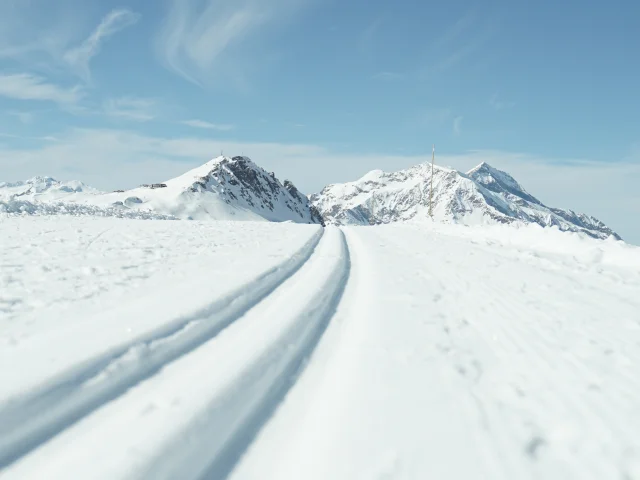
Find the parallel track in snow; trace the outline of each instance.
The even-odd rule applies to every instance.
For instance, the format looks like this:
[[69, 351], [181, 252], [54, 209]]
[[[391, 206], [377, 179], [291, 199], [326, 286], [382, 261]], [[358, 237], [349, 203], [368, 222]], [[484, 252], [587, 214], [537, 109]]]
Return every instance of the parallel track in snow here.
[[163, 367], [209, 341], [268, 296], [296, 272], [310, 259], [323, 236], [324, 230], [320, 228], [302, 248], [285, 261], [261, 274], [257, 278], [217, 299], [205, 308], [188, 316], [177, 319], [155, 330], [87, 360], [28, 393], [12, 398], [0, 406], [0, 470], [27, 454], [103, 405], [115, 399], [137, 384], [159, 372]]
[[[297, 379], [326, 329], [342, 298], [350, 271], [350, 255], [342, 230], [330, 227], [306, 246], [293, 268], [257, 293], [257, 289], [238, 293], [240, 299], [230, 303], [236, 307], [215, 324], [221, 326], [204, 329], [196, 324], [143, 345], [144, 354], [136, 356], [131, 348], [106, 363], [80, 386], [66, 390], [66, 395], [55, 395], [55, 388], [44, 391], [58, 402], [43, 405], [46, 410], [30, 422], [25, 411], [33, 412], [39, 397], [14, 409], [27, 423], [23, 425], [13, 419], [7, 436], [3, 431], [1, 457], [7, 478], [24, 478], [44, 472], [51, 478], [61, 475], [70, 467], [77, 475], [94, 478], [120, 478], [133, 475], [137, 478], [179, 478], [186, 479], [225, 478], [271, 416]], [[167, 416], [159, 414], [151, 419], [139, 414], [149, 403], [167, 395], [167, 391], [178, 392], [191, 405], [182, 412], [170, 411]], [[98, 444], [106, 438], [119, 448], [111, 449], [113, 471], [95, 471], [96, 458], [87, 455], [82, 446]], [[128, 452], [143, 448], [147, 453], [132, 466], [126, 460]], [[0, 412], [0, 421], [9, 421], [9, 409]]]
[[[241, 368], [234, 380], [222, 389], [212, 404], [177, 436], [150, 465], [140, 477], [160, 480], [182, 479], [203, 480], [226, 478], [249, 447], [258, 433], [269, 420], [289, 391], [293, 387], [330, 323], [342, 299], [351, 270], [351, 260], [346, 240], [342, 231], [335, 228], [333, 232], [336, 253], [324, 259], [318, 257], [316, 266], [298, 274], [300, 278], [292, 278], [288, 288], [274, 294], [271, 304], [248, 314], [247, 323], [251, 320], [256, 323], [270, 311], [277, 311], [284, 317], [275, 341], [269, 342]], [[281, 305], [295, 305], [297, 301], [299, 306], [283, 312]], [[184, 445], [183, 438], [190, 438], [190, 444]], [[226, 415], [228, 410], [234, 411], [231, 416]]]

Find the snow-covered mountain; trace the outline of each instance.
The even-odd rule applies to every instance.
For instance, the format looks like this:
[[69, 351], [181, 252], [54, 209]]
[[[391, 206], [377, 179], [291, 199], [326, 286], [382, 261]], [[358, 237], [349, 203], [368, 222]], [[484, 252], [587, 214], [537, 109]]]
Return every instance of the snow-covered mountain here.
[[38, 176], [23, 182], [22, 181], [13, 183], [0, 182], [0, 200], [4, 200], [20, 198], [24, 199], [46, 201], [57, 201], [76, 193], [97, 194], [101, 192], [78, 181], [74, 181], [62, 182], [50, 177], [44, 176]]
[[[483, 163], [466, 173], [435, 165], [433, 180], [433, 215], [436, 220], [447, 222], [467, 224], [514, 223], [534, 223], [544, 226], [555, 226], [564, 231], [582, 232], [595, 238], [620, 237], [603, 223], [593, 217], [568, 210], [549, 207], [530, 194], [509, 174]], [[354, 182], [326, 186], [320, 193], [309, 196], [311, 201], [322, 214], [326, 222], [341, 225], [360, 225], [390, 223], [428, 217], [431, 177], [431, 165], [421, 164], [405, 170], [394, 172], [372, 171]]]
[[300, 193], [290, 181], [279, 182], [274, 173], [269, 173], [244, 156], [225, 157], [220, 156], [180, 176], [157, 185], [149, 187], [142, 187], [126, 192], [117, 192], [105, 196], [115, 205], [120, 205], [124, 208], [150, 209], [182, 218], [205, 220], [246, 220], [291, 221], [299, 223], [322, 223], [322, 218], [316, 209], [312, 207], [307, 197]]
[[[79, 182], [59, 182], [49, 177], [37, 177], [26, 182], [0, 184], [0, 209], [9, 212], [16, 211], [16, 202], [20, 202], [20, 210], [27, 212], [33, 211], [51, 213], [51, 204], [67, 213], [69, 205], [88, 205], [111, 212], [143, 213], [148, 212], [185, 219], [208, 220], [245, 220], [290, 221], [300, 223], [323, 223], [322, 217], [306, 196], [300, 193], [290, 181], [279, 182], [274, 173], [269, 173], [244, 156], [226, 157], [220, 156], [180, 176], [162, 183], [145, 185], [128, 191], [100, 192]], [[45, 209], [38, 207], [44, 204], [50, 205]]]

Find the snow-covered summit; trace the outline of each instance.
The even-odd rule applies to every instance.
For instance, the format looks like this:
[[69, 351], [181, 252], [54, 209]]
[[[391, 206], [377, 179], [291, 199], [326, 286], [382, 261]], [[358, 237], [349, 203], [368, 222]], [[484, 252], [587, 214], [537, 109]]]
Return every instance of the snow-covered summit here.
[[[484, 162], [465, 173], [435, 165], [433, 180], [433, 215], [436, 220], [453, 223], [472, 224], [492, 224], [533, 223], [543, 226], [554, 226], [563, 231], [582, 232], [595, 238], [620, 237], [600, 221], [590, 216], [547, 206], [528, 192], [510, 175]], [[328, 222], [342, 225], [351, 224], [379, 224], [428, 218], [431, 178], [431, 165], [420, 164], [404, 170], [393, 172], [371, 171], [357, 181], [327, 186], [320, 192], [309, 197]]]
[[269, 221], [292, 221], [300, 223], [322, 223], [322, 218], [306, 197], [300, 193], [290, 181], [286, 180], [282, 184], [273, 173], [269, 173], [244, 156], [236, 156], [232, 157], [220, 156], [177, 177], [160, 184], [155, 188], [141, 188], [125, 193], [135, 195], [141, 208], [148, 204], [151, 208], [183, 218], [214, 219], [265, 219]]
[[478, 184], [491, 191], [499, 194], [517, 196], [529, 202], [540, 205], [540, 201], [531, 195], [509, 174], [492, 167], [487, 162], [483, 162], [465, 174]]

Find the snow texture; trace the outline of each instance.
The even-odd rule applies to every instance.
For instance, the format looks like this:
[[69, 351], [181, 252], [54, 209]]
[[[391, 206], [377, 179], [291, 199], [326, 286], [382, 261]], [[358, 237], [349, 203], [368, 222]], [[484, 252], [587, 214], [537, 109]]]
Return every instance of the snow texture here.
[[370, 227], [343, 227], [261, 222], [171, 222], [65, 216], [24, 216], [0, 218], [0, 474], [3, 480], [52, 478], [133, 479], [327, 480], [382, 479], [640, 479], [640, 418], [637, 399], [640, 394], [640, 249], [611, 238], [604, 240], [535, 225], [468, 226], [430, 222], [397, 223]]
[[[600, 221], [590, 216], [547, 206], [531, 195], [514, 179], [506, 173], [483, 163], [465, 174], [452, 169], [435, 166], [433, 178], [433, 216], [436, 221], [466, 224], [514, 224], [533, 223], [543, 226], [554, 226], [563, 231], [580, 232], [593, 237], [604, 239], [610, 236], [620, 239], [618, 235]], [[327, 222], [339, 225], [369, 225], [428, 218], [431, 189], [431, 165], [421, 164], [408, 169], [390, 173], [374, 170], [355, 182], [327, 186], [318, 194], [314, 194], [310, 198]]]

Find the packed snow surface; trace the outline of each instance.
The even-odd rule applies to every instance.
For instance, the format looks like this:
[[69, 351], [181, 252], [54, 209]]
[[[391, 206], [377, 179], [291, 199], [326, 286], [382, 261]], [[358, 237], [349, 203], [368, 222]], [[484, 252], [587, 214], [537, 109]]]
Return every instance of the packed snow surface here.
[[425, 223], [346, 227], [254, 222], [186, 222], [140, 221], [113, 218], [9, 216], [0, 219], [0, 476], [4, 479], [82, 478], [113, 479], [351, 480], [356, 479], [640, 479], [640, 249], [612, 239], [602, 240], [535, 227], [471, 227]]

